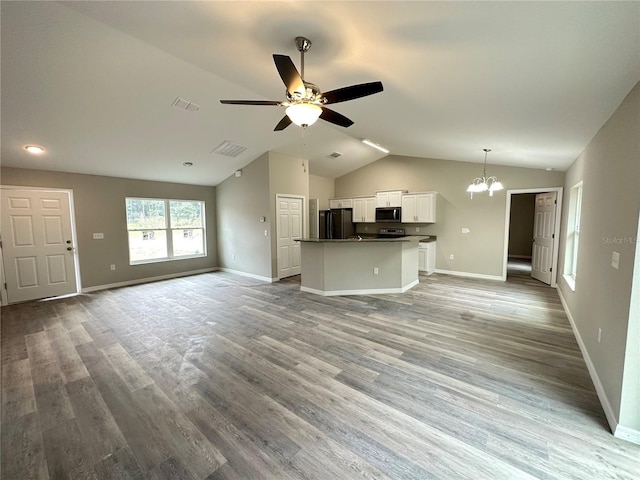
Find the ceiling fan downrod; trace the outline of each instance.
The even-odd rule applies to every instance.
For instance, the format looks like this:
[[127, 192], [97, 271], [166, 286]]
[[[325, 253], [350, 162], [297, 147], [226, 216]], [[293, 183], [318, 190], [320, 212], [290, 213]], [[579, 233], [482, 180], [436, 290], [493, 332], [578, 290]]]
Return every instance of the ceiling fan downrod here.
[[304, 75], [304, 56], [305, 52], [309, 51], [312, 44], [312, 42], [305, 37], [299, 36], [295, 38], [295, 43], [298, 50], [301, 54], [301, 70], [300, 75], [304, 81], [305, 76]]

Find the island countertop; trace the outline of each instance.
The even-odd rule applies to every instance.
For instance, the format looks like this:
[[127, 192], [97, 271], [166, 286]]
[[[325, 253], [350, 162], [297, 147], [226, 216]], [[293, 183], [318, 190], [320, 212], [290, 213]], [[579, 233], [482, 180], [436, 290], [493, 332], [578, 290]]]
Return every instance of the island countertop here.
[[306, 238], [294, 239], [299, 242], [322, 243], [348, 243], [371, 242], [424, 242], [435, 241], [435, 236], [430, 236], [411, 235], [395, 238], [379, 238], [362, 236], [344, 239], [320, 239]]

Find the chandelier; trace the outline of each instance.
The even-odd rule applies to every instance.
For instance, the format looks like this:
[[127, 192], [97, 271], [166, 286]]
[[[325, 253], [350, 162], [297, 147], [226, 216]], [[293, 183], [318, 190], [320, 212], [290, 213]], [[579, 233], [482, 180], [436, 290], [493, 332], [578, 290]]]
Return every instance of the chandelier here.
[[493, 192], [501, 190], [504, 188], [501, 182], [499, 182], [495, 176], [487, 177], [486, 169], [487, 161], [487, 155], [491, 150], [486, 148], [482, 150], [485, 152], [484, 163], [483, 176], [475, 178], [468, 187], [466, 191], [470, 193], [472, 199], [473, 197], [473, 193], [478, 193], [488, 191], [490, 196], [493, 196]]

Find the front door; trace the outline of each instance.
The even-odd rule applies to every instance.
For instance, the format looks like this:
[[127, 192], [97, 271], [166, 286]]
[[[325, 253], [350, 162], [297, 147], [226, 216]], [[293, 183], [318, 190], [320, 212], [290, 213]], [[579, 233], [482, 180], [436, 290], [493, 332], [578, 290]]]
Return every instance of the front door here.
[[76, 264], [72, 230], [70, 193], [66, 191], [7, 189], [3, 188], [1, 192], [2, 209], [1, 220], [2, 245], [7, 298], [8, 303], [12, 303], [49, 297], [77, 293]]
[[303, 236], [303, 199], [299, 197], [289, 197], [280, 195], [276, 197], [277, 205], [277, 255], [278, 279], [301, 274], [301, 248], [300, 243], [294, 240]]
[[535, 204], [534, 231], [532, 254], [532, 277], [547, 284], [551, 283], [553, 256], [553, 250], [557, 192], [549, 192], [536, 195]]

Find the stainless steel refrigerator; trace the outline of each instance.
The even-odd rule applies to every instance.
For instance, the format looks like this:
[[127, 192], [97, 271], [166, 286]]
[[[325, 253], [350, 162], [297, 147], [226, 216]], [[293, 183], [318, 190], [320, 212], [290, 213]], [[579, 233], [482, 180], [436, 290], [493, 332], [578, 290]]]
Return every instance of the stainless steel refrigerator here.
[[319, 212], [319, 220], [320, 234], [319, 238], [328, 239], [345, 239], [355, 235], [355, 228], [352, 219], [352, 209], [333, 209], [331, 210], [324, 210]]

